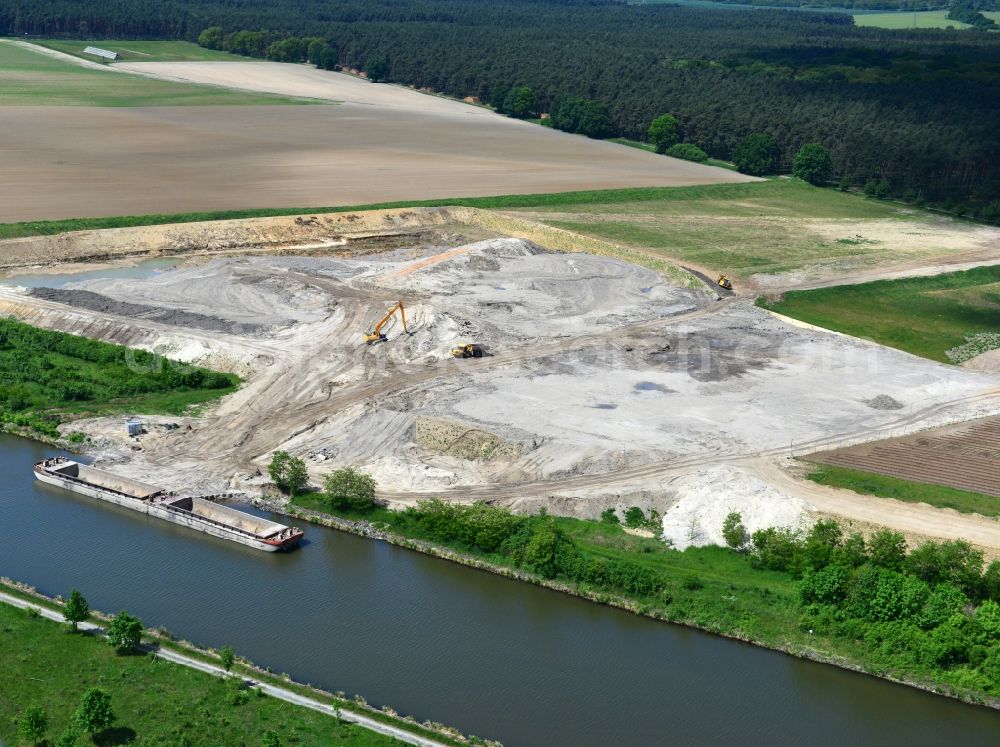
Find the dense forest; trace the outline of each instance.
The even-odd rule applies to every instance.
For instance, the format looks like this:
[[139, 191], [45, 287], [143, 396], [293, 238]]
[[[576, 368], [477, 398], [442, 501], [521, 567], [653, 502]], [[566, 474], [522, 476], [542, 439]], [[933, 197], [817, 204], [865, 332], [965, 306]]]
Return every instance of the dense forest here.
[[[677, 117], [681, 139], [718, 158], [730, 158], [736, 145], [749, 133], [766, 132], [777, 142], [777, 168], [789, 172], [795, 152], [805, 143], [820, 142], [832, 153], [833, 179], [858, 186], [874, 179], [886, 183], [890, 194], [996, 220], [1000, 209], [1000, 35], [975, 31], [893, 31], [855, 27], [850, 15], [764, 10], [745, 11], [578, 0], [166, 0], [156, 3], [133, 0], [0, 0], [0, 33], [115, 38], [197, 38], [208, 27], [220, 27], [223, 41], [242, 31], [260, 33], [259, 47], [240, 51], [264, 56], [272, 43], [288, 37], [321, 39], [327, 48], [326, 63], [375, 71], [386, 80], [495, 103], [515, 87], [531, 87], [537, 113], [548, 113], [556, 102], [597, 101], [611, 115], [606, 134], [644, 139], [651, 120], [664, 112]], [[603, 111], [590, 110], [604, 130]]]

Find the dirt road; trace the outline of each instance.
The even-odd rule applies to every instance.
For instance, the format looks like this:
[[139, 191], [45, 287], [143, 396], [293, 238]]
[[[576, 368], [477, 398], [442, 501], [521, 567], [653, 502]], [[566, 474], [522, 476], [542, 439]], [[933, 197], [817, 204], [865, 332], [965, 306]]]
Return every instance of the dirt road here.
[[906, 502], [857, 494], [852, 491], [833, 488], [795, 477], [772, 460], [758, 459], [749, 464], [749, 469], [773, 486], [805, 499], [818, 511], [828, 513], [879, 526], [884, 526], [905, 534], [952, 540], [962, 539], [993, 551], [993, 556], [1000, 555], [1000, 521], [974, 514], [960, 513], [951, 509], [936, 508], [927, 504]]

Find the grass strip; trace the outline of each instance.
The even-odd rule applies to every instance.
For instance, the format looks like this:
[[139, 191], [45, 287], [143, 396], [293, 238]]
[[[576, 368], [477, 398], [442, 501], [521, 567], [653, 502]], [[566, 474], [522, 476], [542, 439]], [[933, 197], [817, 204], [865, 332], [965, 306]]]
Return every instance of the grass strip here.
[[706, 185], [702, 186], [633, 188], [537, 194], [522, 194], [486, 197], [466, 197], [388, 202], [345, 206], [269, 208], [126, 216], [79, 218], [43, 221], [32, 221], [0, 224], [0, 239], [48, 235], [74, 231], [251, 218], [307, 214], [338, 213], [370, 210], [424, 207], [468, 207], [488, 209], [503, 209], [589, 205], [660, 201], [688, 201], [700, 199], [726, 200], [782, 194], [797, 185], [786, 182], [755, 182], [751, 183]]
[[924, 503], [940, 508], [949, 508], [964, 513], [974, 513], [990, 517], [1000, 516], [1000, 499], [984, 494], [907, 480], [838, 466], [820, 465], [807, 475], [807, 479], [822, 485], [851, 490], [857, 493], [915, 503]]
[[777, 301], [757, 300], [759, 306], [808, 323], [857, 337], [865, 338], [943, 363], [950, 363], [946, 351], [964, 345], [969, 335], [996, 332], [1000, 309], [1000, 265], [938, 275], [789, 292]]

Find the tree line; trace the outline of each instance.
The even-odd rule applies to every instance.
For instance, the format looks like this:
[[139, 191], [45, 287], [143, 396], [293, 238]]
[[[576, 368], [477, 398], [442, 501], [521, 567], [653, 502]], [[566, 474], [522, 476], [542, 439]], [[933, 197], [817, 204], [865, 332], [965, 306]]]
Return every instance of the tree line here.
[[248, 0], [168, 0], [154, 5], [133, 0], [52, 1], [0, 0], [0, 33], [196, 39], [210, 28], [214, 42], [237, 53], [370, 71], [372, 77], [493, 103], [505, 111], [524, 106], [510, 91], [531, 89], [535, 114], [548, 114], [559, 128], [589, 134], [644, 138], [651, 121], [666, 111], [676, 117], [682, 141], [714, 157], [729, 160], [748, 134], [760, 132], [775, 138], [777, 171], [790, 172], [795, 155], [807, 143], [820, 143], [831, 155], [835, 178], [858, 188], [869, 181], [886, 182], [889, 194], [985, 217], [1000, 211], [1000, 135], [993, 123], [1000, 120], [1000, 39], [996, 35], [929, 30], [903, 31], [857, 28], [848, 14], [712, 9], [658, 5], [637, 6], [599, 0], [280, 0], [265, 4]]

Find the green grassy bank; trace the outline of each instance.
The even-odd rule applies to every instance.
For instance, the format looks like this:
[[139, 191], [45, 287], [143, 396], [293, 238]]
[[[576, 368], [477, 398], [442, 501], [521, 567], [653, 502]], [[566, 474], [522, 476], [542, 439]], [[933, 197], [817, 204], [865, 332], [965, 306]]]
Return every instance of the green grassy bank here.
[[952, 362], [946, 352], [966, 346], [968, 336], [997, 334], [1000, 315], [1000, 265], [927, 277], [891, 280], [787, 293], [777, 302], [757, 301], [763, 307], [808, 323], [854, 336], [865, 338], [940, 362]]
[[903, 536], [884, 530], [866, 539], [860, 535], [845, 536], [836, 522], [821, 522], [806, 535], [778, 528], [742, 535], [740, 551], [714, 546], [676, 550], [656, 539], [627, 534], [616, 521], [588, 521], [542, 515], [523, 517], [480, 504], [466, 508], [432, 501], [398, 513], [377, 507], [365, 512], [334, 510], [321, 493], [295, 497], [291, 514], [316, 523], [359, 531], [344, 521], [362, 521], [384, 533], [382, 538], [406, 547], [668, 621], [685, 624], [805, 657], [879, 675], [974, 702], [1000, 704], [1000, 561], [983, 570], [983, 556], [965, 543], [929, 543], [907, 553]]
[[941, 508], [949, 508], [965, 513], [975, 513], [985, 516], [995, 517], [1000, 516], [1000, 498], [978, 493], [911, 481], [842, 467], [825, 465], [812, 465], [816, 467], [806, 477], [814, 482], [833, 487], [851, 490], [857, 493], [916, 503], [924, 503]]
[[51, 437], [58, 436], [57, 426], [80, 415], [127, 414], [181, 414], [190, 407], [212, 401], [235, 390], [240, 382], [239, 377], [183, 364], [143, 351], [34, 327], [9, 319], [0, 319], [0, 426], [23, 428]]
[[70, 219], [0, 223], [0, 239], [57, 234], [72, 231], [290, 215], [349, 212], [380, 209], [453, 206], [503, 210], [538, 209], [557, 211], [587, 211], [598, 215], [609, 208], [679, 216], [694, 212], [711, 216], [733, 215], [747, 217], [758, 215], [763, 211], [782, 218], [806, 214], [822, 217], [904, 217], [911, 213], [894, 206], [786, 180], [750, 183], [676, 187], [633, 188], [467, 198], [461, 197], [337, 206], [270, 208]]
[[[20, 744], [16, 719], [30, 706], [41, 706], [49, 717], [49, 745], [67, 729], [86, 689], [96, 686], [109, 692], [116, 723], [93, 739], [95, 744], [174, 745], [260, 745], [265, 731], [275, 731], [283, 745], [347, 745], [366, 747], [399, 744], [395, 740], [347, 723], [340, 723], [328, 716], [266, 696], [234, 697], [234, 688], [223, 680], [195, 670], [144, 655], [119, 655], [102, 639], [89, 635], [71, 633], [67, 626], [29, 615], [22, 610], [0, 603], [0, 693], [0, 741], [10, 745]], [[79, 745], [89, 741], [81, 735]]]

